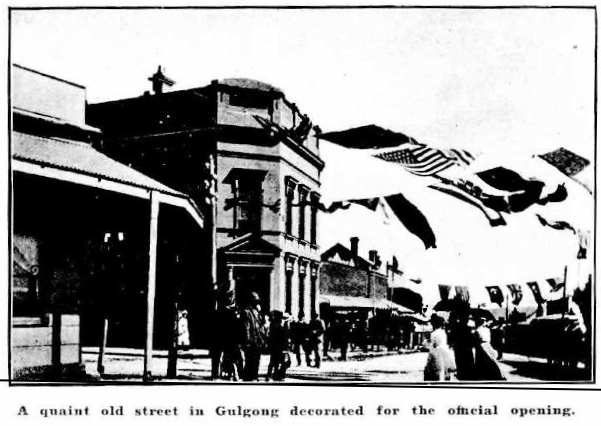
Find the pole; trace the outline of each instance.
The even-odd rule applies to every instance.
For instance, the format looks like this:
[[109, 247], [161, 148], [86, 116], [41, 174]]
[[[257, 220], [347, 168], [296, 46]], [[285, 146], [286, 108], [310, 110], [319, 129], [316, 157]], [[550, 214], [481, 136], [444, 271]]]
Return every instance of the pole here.
[[168, 359], [167, 374], [167, 378], [173, 379], [177, 377], [177, 359], [178, 351], [179, 311], [178, 302], [176, 299], [173, 304], [173, 323], [171, 344], [169, 350]]
[[144, 358], [144, 370], [143, 381], [150, 381], [152, 377], [152, 361], [153, 341], [154, 315], [156, 283], [157, 238], [158, 232], [158, 225], [159, 203], [155, 191], [151, 191], [150, 200], [151, 205], [150, 214], [149, 251], [149, 268], [148, 277], [147, 300], [146, 335]]
[[564, 268], [564, 282], [563, 297], [565, 300], [565, 308], [562, 313], [562, 319], [566, 314], [569, 308], [569, 303], [567, 297], [567, 284], [568, 286], [567, 277], [567, 273], [568, 267], [567, 264]]
[[217, 147], [215, 144], [214, 153], [209, 155], [209, 165], [210, 185], [208, 197], [210, 201], [210, 221], [209, 225], [211, 228], [210, 236], [211, 244], [211, 251], [210, 255], [211, 259], [211, 282], [213, 286], [215, 297], [215, 309], [217, 309], [217, 260], [217, 243], [216, 239], [217, 235], [216, 229], [217, 225], [216, 223], [217, 211], [217, 176], [216, 163]]
[[101, 345], [99, 349], [99, 353], [98, 360], [97, 370], [100, 375], [104, 374], [105, 370], [104, 365], [104, 360], [105, 350], [107, 345], [108, 329], [108, 317], [104, 317], [102, 325], [102, 332]]

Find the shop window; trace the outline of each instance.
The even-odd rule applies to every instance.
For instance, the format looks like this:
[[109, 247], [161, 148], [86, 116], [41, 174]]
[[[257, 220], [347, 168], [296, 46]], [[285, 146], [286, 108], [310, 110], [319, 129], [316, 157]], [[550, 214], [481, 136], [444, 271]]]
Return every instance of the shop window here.
[[38, 316], [40, 312], [39, 266], [39, 241], [32, 237], [14, 234], [13, 239], [13, 312], [14, 316]]

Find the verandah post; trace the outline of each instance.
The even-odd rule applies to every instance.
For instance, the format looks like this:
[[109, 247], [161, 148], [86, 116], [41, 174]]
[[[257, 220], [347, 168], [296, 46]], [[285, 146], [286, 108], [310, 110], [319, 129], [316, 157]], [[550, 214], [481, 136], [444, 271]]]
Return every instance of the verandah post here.
[[151, 191], [150, 198], [151, 207], [150, 212], [149, 260], [147, 299], [146, 334], [144, 357], [144, 371], [143, 380], [148, 381], [152, 379], [152, 363], [153, 341], [156, 280], [157, 241], [158, 227], [159, 202], [155, 191]]

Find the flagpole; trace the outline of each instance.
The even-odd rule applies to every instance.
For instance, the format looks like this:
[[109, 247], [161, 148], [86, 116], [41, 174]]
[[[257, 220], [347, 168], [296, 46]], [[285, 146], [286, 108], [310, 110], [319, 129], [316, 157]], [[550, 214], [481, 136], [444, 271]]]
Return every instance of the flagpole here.
[[569, 304], [567, 300], [567, 272], [568, 268], [567, 264], [564, 268], [564, 292], [563, 297], [566, 301], [566, 305], [564, 310], [562, 314], [562, 318], [564, 318], [566, 313], [569, 308]]

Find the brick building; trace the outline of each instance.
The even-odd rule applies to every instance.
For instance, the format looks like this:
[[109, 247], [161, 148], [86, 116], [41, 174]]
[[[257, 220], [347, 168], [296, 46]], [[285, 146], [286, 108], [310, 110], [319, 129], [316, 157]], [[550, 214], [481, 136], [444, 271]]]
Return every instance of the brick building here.
[[320, 291], [326, 300], [330, 296], [347, 296], [351, 298], [366, 298], [371, 299], [375, 302], [388, 299], [388, 276], [382, 272], [382, 264], [376, 250], [369, 251], [370, 258], [366, 259], [358, 254], [359, 238], [353, 236], [350, 240], [350, 249], [339, 243], [322, 253], [322, 263]]

